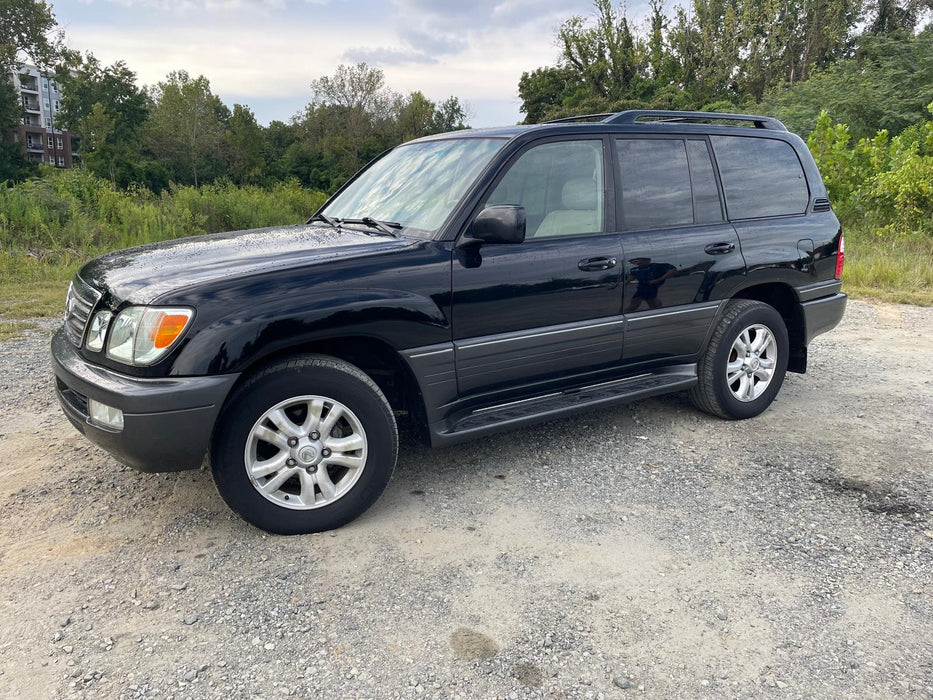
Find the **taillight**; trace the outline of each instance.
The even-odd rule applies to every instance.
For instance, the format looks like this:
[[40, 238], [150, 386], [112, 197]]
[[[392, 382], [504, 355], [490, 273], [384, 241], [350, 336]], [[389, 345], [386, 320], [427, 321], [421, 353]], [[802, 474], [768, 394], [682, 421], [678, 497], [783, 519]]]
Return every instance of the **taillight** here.
[[840, 231], [837, 253], [837, 258], [835, 272], [835, 279], [841, 279], [844, 263], [844, 238], [842, 233]]

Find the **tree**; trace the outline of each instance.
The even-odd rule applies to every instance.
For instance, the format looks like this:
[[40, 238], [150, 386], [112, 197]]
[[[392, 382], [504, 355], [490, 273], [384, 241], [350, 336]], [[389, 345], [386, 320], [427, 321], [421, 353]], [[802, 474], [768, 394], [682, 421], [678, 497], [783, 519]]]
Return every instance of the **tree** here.
[[2, 137], [3, 132], [19, 123], [22, 118], [22, 103], [9, 81], [0, 78], [0, 183], [20, 181], [35, 173], [36, 169], [35, 165], [28, 163], [24, 157], [21, 143], [5, 140]]
[[253, 113], [247, 106], [235, 104], [228, 125], [228, 129], [225, 135], [227, 170], [232, 180], [239, 184], [256, 184], [262, 175], [263, 164], [264, 136], [262, 128], [257, 122]]
[[410, 94], [407, 98], [397, 97], [395, 109], [395, 119], [399, 141], [405, 141], [432, 134], [465, 129], [466, 110], [457, 97], [451, 97], [438, 104], [425, 97], [419, 90]]
[[171, 73], [149, 91], [153, 105], [147, 131], [147, 141], [153, 154], [163, 160], [174, 179], [198, 186], [201, 182], [209, 180], [220, 170], [225, 121], [229, 118], [229, 111], [219, 98], [211, 92], [209, 80], [202, 75], [192, 79], [186, 71], [180, 70]]
[[57, 25], [51, 6], [40, 0], [0, 0], [0, 75], [7, 75], [19, 62], [19, 54], [25, 54], [29, 60], [41, 68], [46, 69], [54, 65], [70, 53], [64, 48], [62, 33], [56, 33]]
[[35, 171], [35, 167], [26, 161], [20, 144], [3, 139], [3, 134], [22, 122], [23, 113], [19, 97], [9, 82], [10, 72], [20, 65], [20, 57], [25, 56], [36, 65], [46, 69], [69, 54], [64, 47], [61, 35], [56, 33], [57, 24], [51, 8], [42, 0], [0, 0], [0, 182], [21, 180]]
[[878, 35], [888, 35], [903, 32], [912, 33], [916, 27], [924, 10], [933, 10], [933, 2], [929, 0], [908, 0], [899, 2], [895, 0], [875, 0], [870, 8], [874, 14], [869, 26], [869, 32]]
[[89, 52], [85, 58], [70, 67], [61, 67], [57, 72], [56, 78], [62, 86], [61, 110], [58, 116], [58, 124], [82, 136], [78, 149], [85, 167], [101, 177], [105, 177], [122, 186], [142, 180], [140, 166], [144, 158], [140, 140], [140, 133], [149, 116], [149, 97], [136, 86], [136, 74], [121, 61], [105, 67]]
[[352, 66], [340, 64], [333, 76], [324, 76], [313, 81], [310, 86], [314, 94], [313, 107], [331, 107], [341, 114], [344, 123], [343, 132], [348, 149], [352, 152], [352, 167], [354, 171], [362, 164], [360, 154], [366, 140], [372, 137], [380, 122], [385, 122], [390, 116], [391, 107], [396, 97], [386, 86], [383, 72], [362, 62]]
[[855, 56], [838, 61], [826, 69], [815, 73], [806, 81], [770, 92], [758, 107], [761, 111], [779, 116], [792, 130], [805, 136], [816, 127], [818, 115], [824, 108], [832, 120], [845, 122], [854, 138], [872, 137], [878, 129], [886, 129], [893, 137], [911, 125], [926, 120], [926, 107], [933, 92], [933, 28], [928, 28], [914, 37], [864, 35], [858, 38]]

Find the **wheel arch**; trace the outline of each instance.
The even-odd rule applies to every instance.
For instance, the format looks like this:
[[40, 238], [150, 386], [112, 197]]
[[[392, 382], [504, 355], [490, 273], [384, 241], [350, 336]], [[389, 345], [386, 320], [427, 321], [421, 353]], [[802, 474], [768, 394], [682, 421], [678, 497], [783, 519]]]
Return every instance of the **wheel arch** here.
[[[420, 387], [413, 372], [399, 352], [383, 339], [359, 334], [321, 338], [281, 348], [256, 358], [244, 368], [237, 385], [265, 367], [290, 357], [313, 354], [336, 358], [355, 366], [372, 379], [386, 397], [394, 411], [407, 412], [419, 424], [425, 424], [425, 409]], [[233, 394], [232, 388], [228, 396]]]
[[732, 298], [753, 300], [767, 304], [775, 309], [782, 317], [788, 332], [789, 350], [788, 371], [802, 373], [806, 371], [806, 328], [804, 314], [797, 295], [792, 286], [788, 284], [779, 282], [767, 282], [744, 287], [734, 294]]

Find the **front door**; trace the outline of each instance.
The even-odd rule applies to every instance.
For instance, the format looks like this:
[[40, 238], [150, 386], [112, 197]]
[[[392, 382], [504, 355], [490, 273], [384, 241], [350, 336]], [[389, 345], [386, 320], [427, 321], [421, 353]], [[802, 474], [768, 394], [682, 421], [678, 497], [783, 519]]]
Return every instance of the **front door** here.
[[523, 150], [504, 168], [478, 211], [487, 205], [506, 204], [523, 206], [527, 217], [526, 240], [520, 244], [494, 244], [458, 249], [452, 266], [453, 324], [458, 384], [462, 396], [527, 382], [556, 378], [617, 363], [621, 357], [623, 320], [621, 314], [622, 251], [619, 233], [605, 234], [614, 218], [613, 199], [607, 186], [607, 146], [602, 138], [577, 138], [538, 142]]

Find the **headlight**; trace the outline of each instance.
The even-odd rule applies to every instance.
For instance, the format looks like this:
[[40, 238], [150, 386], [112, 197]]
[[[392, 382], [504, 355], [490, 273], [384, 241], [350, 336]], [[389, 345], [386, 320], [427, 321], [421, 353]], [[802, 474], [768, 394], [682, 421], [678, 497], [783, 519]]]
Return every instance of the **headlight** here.
[[99, 352], [103, 349], [106, 333], [113, 316], [110, 311], [101, 311], [94, 316], [89, 325], [87, 336], [86, 345], [87, 349], [95, 352]]
[[137, 365], [150, 365], [166, 354], [180, 337], [193, 316], [193, 310], [181, 308], [163, 308], [129, 307], [118, 314], [114, 321], [107, 346], [107, 356], [120, 362]]

